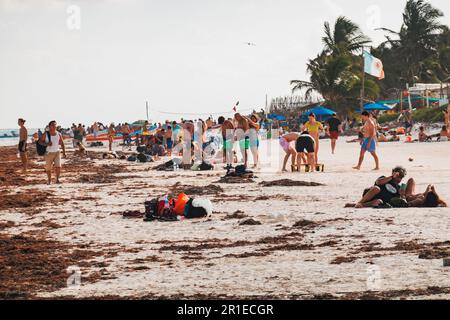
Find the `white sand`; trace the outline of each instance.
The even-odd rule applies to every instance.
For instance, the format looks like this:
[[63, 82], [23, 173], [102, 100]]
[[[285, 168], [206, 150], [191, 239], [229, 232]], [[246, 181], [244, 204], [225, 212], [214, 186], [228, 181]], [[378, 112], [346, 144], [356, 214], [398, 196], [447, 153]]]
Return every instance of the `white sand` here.
[[[31, 218], [19, 212], [0, 212], [4, 220], [12, 220], [20, 223], [20, 227], [7, 229], [15, 233], [30, 229], [32, 223], [51, 219], [66, 227], [48, 231], [51, 237], [63, 241], [82, 243], [94, 243], [98, 249], [119, 251], [119, 256], [97, 260], [107, 262], [106, 273], [115, 278], [94, 283], [83, 283], [79, 290], [68, 289], [40, 295], [47, 296], [75, 295], [79, 297], [111, 295], [132, 296], [214, 295], [287, 297], [297, 295], [301, 298], [324, 293], [338, 295], [350, 292], [363, 292], [368, 290], [367, 281], [371, 270], [380, 271], [376, 289], [380, 291], [412, 289], [425, 289], [432, 286], [450, 287], [450, 268], [443, 268], [442, 259], [425, 260], [418, 258], [418, 252], [386, 251], [351, 253], [367, 243], [377, 243], [381, 247], [393, 247], [397, 241], [408, 242], [430, 243], [450, 240], [450, 208], [426, 209], [359, 210], [343, 208], [346, 202], [357, 202], [363, 190], [382, 174], [389, 174], [394, 165], [404, 165], [408, 171], [408, 176], [416, 179], [419, 190], [424, 190], [427, 184], [433, 183], [446, 200], [450, 201], [450, 143], [407, 144], [403, 143], [386, 143], [379, 146], [382, 172], [372, 172], [373, 160], [368, 154], [362, 171], [356, 172], [350, 168], [357, 163], [359, 144], [347, 144], [343, 137], [338, 144], [336, 156], [331, 155], [329, 140], [321, 140], [320, 162], [326, 163], [326, 172], [310, 174], [300, 173], [278, 174], [274, 168], [265, 168], [258, 172], [257, 182], [286, 178], [324, 183], [324, 187], [279, 187], [263, 188], [257, 184], [221, 185], [227, 195], [268, 196], [287, 194], [293, 198], [289, 201], [276, 199], [247, 202], [236, 199], [214, 201], [214, 212], [232, 213], [239, 209], [263, 224], [254, 226], [238, 226], [239, 220], [222, 220], [225, 214], [215, 214], [209, 219], [171, 223], [145, 223], [139, 219], [125, 219], [113, 213], [129, 210], [142, 210], [145, 197], [149, 194], [157, 196], [179, 181], [188, 185], [207, 185], [218, 180], [223, 171], [204, 173], [199, 176], [192, 172], [166, 172], [144, 171], [150, 164], [132, 164], [136, 174], [143, 177], [125, 181], [120, 185], [103, 185], [93, 192], [94, 185], [66, 184], [59, 186], [41, 186], [42, 190], [52, 190], [64, 196], [93, 196], [101, 199], [76, 203], [68, 202], [56, 208], [51, 208]], [[210, 239], [226, 239], [226, 244], [242, 240], [255, 241], [267, 236], [278, 236], [292, 232], [303, 233], [304, 238], [288, 242], [294, 244], [311, 244], [316, 247], [311, 250], [274, 251], [265, 256], [243, 258], [223, 257], [227, 254], [251, 253], [276, 244], [262, 244], [201, 250], [199, 259], [185, 259], [193, 255], [186, 251], [158, 251], [165, 243], [195, 246]], [[321, 223], [320, 227], [310, 229], [279, 230], [283, 227], [290, 227], [301, 218]], [[141, 181], [158, 186], [154, 189], [120, 190]], [[360, 258], [352, 262], [339, 264], [329, 264], [334, 258], [353, 256]], [[132, 263], [134, 259], [157, 255], [162, 262]], [[419, 298], [450, 298], [449, 294], [424, 296]], [[338, 241], [336, 246], [316, 246], [330, 240]], [[273, 141], [274, 159], [279, 159], [277, 142]], [[148, 266], [148, 270], [126, 270], [141, 265]], [[83, 270], [83, 276], [102, 268]], [[123, 247], [134, 248], [136, 252], [123, 252]], [[263, 144], [262, 156], [266, 154]]]

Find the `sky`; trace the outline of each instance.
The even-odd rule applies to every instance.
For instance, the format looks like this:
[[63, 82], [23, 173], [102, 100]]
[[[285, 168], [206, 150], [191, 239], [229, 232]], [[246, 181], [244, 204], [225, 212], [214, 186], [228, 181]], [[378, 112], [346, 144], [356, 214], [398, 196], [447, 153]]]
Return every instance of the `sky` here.
[[[230, 116], [234, 105], [239, 100], [239, 111], [264, 108], [266, 95], [270, 98], [291, 94], [290, 79], [308, 79], [305, 64], [322, 50], [323, 23], [344, 15], [356, 22], [373, 41], [374, 46], [384, 40], [384, 32], [374, 30], [380, 26], [399, 30], [406, 0], [318, 0], [312, 1], [290, 0], [34, 0], [0, 0], [0, 128], [14, 128], [19, 117], [25, 118], [29, 127], [42, 127], [52, 119], [64, 126], [79, 122], [90, 124], [96, 121], [116, 123], [146, 118], [146, 101], [150, 102], [150, 118], [155, 121], [184, 118], [197, 119], [220, 113]], [[442, 23], [450, 24], [450, 0], [430, 0], [429, 2], [445, 13]]]

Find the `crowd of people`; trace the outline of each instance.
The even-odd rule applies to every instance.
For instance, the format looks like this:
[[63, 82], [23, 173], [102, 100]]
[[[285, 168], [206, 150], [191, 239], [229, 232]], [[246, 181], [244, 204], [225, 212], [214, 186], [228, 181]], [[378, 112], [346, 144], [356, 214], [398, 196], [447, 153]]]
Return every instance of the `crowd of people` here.
[[[193, 120], [168, 121], [151, 124], [147, 121], [132, 124], [124, 123], [104, 125], [100, 121], [88, 126], [81, 124], [74, 124], [68, 129], [60, 128], [55, 121], [51, 121], [42, 133], [40, 129], [34, 136], [35, 141], [47, 148], [45, 158], [48, 180], [51, 184], [51, 169], [55, 166], [56, 182], [60, 182], [61, 153], [66, 156], [64, 139], [71, 138], [76, 155], [86, 156], [85, 142], [88, 136], [92, 142], [102, 135], [108, 142], [109, 151], [113, 153], [116, 140], [122, 141], [122, 147], [131, 149], [133, 143], [141, 151], [156, 158], [175, 155], [183, 157], [183, 168], [189, 169], [196, 160], [204, 161], [208, 156], [217, 152], [228, 170], [237, 162], [237, 153], [235, 149], [240, 150], [243, 166], [248, 167], [251, 153], [254, 169], [259, 166], [260, 159], [259, 154], [260, 132], [263, 128], [268, 132], [267, 137], [271, 136], [272, 128], [267, 128], [267, 122], [255, 114], [247, 116], [237, 113], [232, 117], [220, 117], [216, 120], [210, 117], [206, 120], [199, 119]], [[293, 168], [304, 165], [308, 171], [318, 171], [320, 143], [321, 137], [325, 134], [330, 138], [332, 155], [336, 152], [336, 143], [348, 122], [344, 123], [334, 114], [322, 124], [312, 112], [297, 132], [290, 132], [279, 135], [279, 143], [285, 154], [282, 167], [283, 172], [288, 171], [286, 167], [290, 157]], [[361, 115], [362, 124], [353, 123], [349, 124], [358, 134], [358, 138], [348, 142], [360, 142], [360, 150], [358, 163], [353, 169], [360, 170], [367, 152], [371, 154], [375, 163], [374, 170], [379, 170], [380, 166], [377, 151], [378, 142], [398, 141], [399, 138], [395, 131], [388, 137], [383, 132], [374, 114], [364, 111]], [[19, 119], [18, 124], [20, 128], [19, 151], [24, 174], [27, 170], [28, 163], [27, 150], [27, 141], [28, 135], [24, 119]], [[449, 109], [444, 114], [444, 125], [439, 135], [426, 135], [424, 127], [420, 127], [417, 141], [426, 142], [436, 136], [442, 141], [446, 141], [450, 138]], [[209, 148], [213, 141], [206, 133], [215, 130], [221, 138], [220, 151]], [[411, 133], [412, 119], [405, 114], [405, 133], [408, 137]]]

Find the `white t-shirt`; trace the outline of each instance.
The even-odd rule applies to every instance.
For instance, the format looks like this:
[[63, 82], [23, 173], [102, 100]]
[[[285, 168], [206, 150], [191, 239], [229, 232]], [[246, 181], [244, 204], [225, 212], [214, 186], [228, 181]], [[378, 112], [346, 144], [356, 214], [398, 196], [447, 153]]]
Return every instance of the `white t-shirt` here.
[[[48, 153], [53, 152], [58, 152], [59, 150], [59, 142], [62, 137], [60, 133], [56, 131], [56, 135], [52, 136], [51, 137], [52, 146], [47, 146], [46, 150]], [[49, 143], [48, 136], [47, 132], [46, 134], [45, 132], [45, 142], [48, 143]]]

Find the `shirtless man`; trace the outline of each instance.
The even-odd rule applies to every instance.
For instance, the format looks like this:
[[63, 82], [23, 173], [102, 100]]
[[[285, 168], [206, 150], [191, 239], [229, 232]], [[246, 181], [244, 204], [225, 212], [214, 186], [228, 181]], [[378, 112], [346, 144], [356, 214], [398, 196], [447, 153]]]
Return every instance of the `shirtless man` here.
[[27, 148], [28, 132], [25, 126], [25, 120], [21, 118], [19, 119], [18, 120], [18, 124], [20, 128], [18, 151], [19, 151], [21, 160], [22, 161], [23, 171], [24, 175], [27, 171], [28, 161]]
[[292, 165], [295, 165], [296, 161], [297, 154], [294, 143], [300, 136], [300, 134], [298, 133], [290, 133], [280, 137], [279, 141], [280, 145], [286, 154], [284, 158], [283, 163], [282, 172], [287, 172], [286, 165], [289, 159], [289, 157], [292, 157]]
[[234, 159], [233, 152], [234, 129], [235, 129], [232, 121], [228, 120], [227, 120], [222, 116], [218, 118], [218, 123], [221, 127], [222, 136], [223, 140], [223, 160], [226, 165], [227, 170], [228, 170], [232, 167], [233, 159]]
[[235, 134], [236, 132], [236, 137], [240, 147], [242, 156], [243, 156], [244, 160], [244, 166], [247, 167], [248, 163], [248, 150], [250, 146], [249, 130], [250, 128], [249, 124], [248, 119], [244, 117], [241, 114], [237, 113], [233, 116], [237, 124], [236, 127]]
[[127, 122], [121, 127], [121, 131], [123, 139], [123, 144], [124, 146], [128, 144], [129, 145], [131, 150], [131, 140], [130, 133], [131, 135], [131, 130]]
[[374, 169], [375, 171], [380, 169], [379, 166], [379, 161], [378, 157], [376, 153], [376, 128], [374, 122], [372, 121], [368, 112], [364, 111], [362, 114], [362, 119], [364, 123], [363, 130], [363, 135], [364, 137], [361, 144], [361, 148], [359, 160], [358, 165], [352, 169], [360, 170], [364, 159], [365, 154], [367, 151], [370, 152], [374, 159], [376, 165]]

